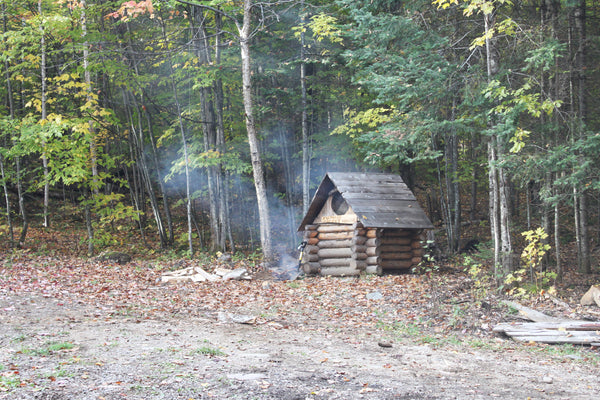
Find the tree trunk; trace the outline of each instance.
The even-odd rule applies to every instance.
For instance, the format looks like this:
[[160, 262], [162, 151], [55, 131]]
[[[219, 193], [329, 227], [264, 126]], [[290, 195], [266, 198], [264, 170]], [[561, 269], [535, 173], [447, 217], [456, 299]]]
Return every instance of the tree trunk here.
[[[125, 109], [129, 110], [129, 101], [125, 100], [128, 93], [134, 103], [138, 115], [139, 135], [138, 145], [135, 146], [138, 150], [132, 153], [135, 159], [142, 157], [146, 171], [144, 175], [147, 179], [147, 184], [150, 197], [161, 244], [161, 248], [165, 248], [174, 242], [174, 237], [173, 224], [168, 197], [164, 185], [164, 177], [161, 171], [157, 147], [154, 137], [152, 118], [151, 113], [144, 104], [144, 94], [142, 91], [141, 100], [142, 101], [141, 110], [136, 100], [135, 94], [128, 92], [124, 92], [123, 96]], [[151, 145], [153, 168], [156, 174], [159, 187], [159, 191], [162, 195], [163, 205], [166, 221], [168, 233], [168, 238], [158, 203], [156, 194], [150, 178], [150, 172], [145, 159], [143, 128], [141, 121], [142, 109], [146, 119], [148, 130], [148, 137]], [[136, 54], [133, 50], [133, 45], [131, 41], [131, 27], [128, 21], [126, 25], [128, 33], [128, 56], [131, 60], [131, 68], [135, 71], [135, 75], [139, 76], [138, 64]], [[143, 206], [144, 202], [138, 202], [138, 210], [142, 211], [140, 218], [140, 226], [142, 230], [145, 225], [144, 220]], [[133, 117], [130, 113], [129, 117], [132, 128], [132, 135], [135, 130], [133, 127]], [[138, 175], [134, 174], [134, 178]]]
[[560, 214], [559, 203], [557, 202], [554, 207], [554, 239], [555, 251], [556, 265], [557, 281], [562, 281], [563, 277], [563, 270], [561, 261], [560, 242]]
[[[579, 0], [573, 11], [575, 23], [578, 35], [578, 46], [576, 54], [577, 85], [578, 107], [578, 135], [582, 140], [586, 134], [587, 112], [587, 106], [585, 88], [586, 84], [585, 69], [586, 55], [587, 51], [586, 14], [586, 0]], [[586, 186], [582, 184], [582, 189], [579, 196], [579, 221], [580, 227], [579, 231], [580, 237], [578, 248], [580, 252], [579, 261], [579, 271], [586, 273], [591, 273], [591, 263], [588, 227], [587, 195]]]
[[287, 246], [293, 248], [296, 242], [295, 237], [295, 224], [293, 212], [293, 206], [292, 199], [294, 194], [293, 185], [294, 179], [292, 171], [293, 169], [288, 147], [289, 147], [283, 122], [279, 122], [279, 126], [276, 128], [279, 135], [281, 158], [283, 162], [283, 172], [285, 183], [285, 194], [282, 200], [284, 209], [285, 216], [283, 220], [286, 226], [285, 228], [286, 232], [285, 237], [279, 240], [279, 244], [285, 243]]
[[[9, 236], [10, 240], [9, 247], [13, 248], [15, 244], [14, 241], [14, 229], [12, 221], [10, 200], [8, 190], [4, 166], [3, 156], [0, 153], [0, 169], [4, 193], [5, 195], [7, 218], [7, 222], [9, 230]], [[12, 85], [10, 76], [9, 63], [7, 58], [4, 63], [6, 79], [7, 98], [9, 110], [9, 115], [11, 122], [14, 118], [14, 107], [12, 89]], [[7, 33], [7, 26], [6, 5], [3, 1], [1, 7], [2, 11], [3, 33]]]
[[[185, 129], [183, 123], [181, 105], [179, 101], [178, 91], [173, 72], [173, 65], [170, 55], [168, 58], [168, 67], [171, 72], [171, 83], [178, 121], [178, 126], [182, 140], [182, 144], [184, 156], [184, 163], [186, 186], [186, 208], [188, 232], [188, 246], [189, 256], [193, 257], [194, 253], [193, 238], [193, 232], [191, 188], [191, 179], [189, 163], [189, 154]], [[164, 21], [161, 25], [163, 38], [164, 42], [168, 42], [165, 23]], [[200, 232], [197, 233], [200, 237]]]
[[[491, 133], [488, 144], [488, 157], [490, 204], [490, 215], [491, 235], [494, 242], [494, 261], [496, 266], [501, 266], [503, 275], [513, 270], [512, 246], [510, 236], [510, 225], [508, 181], [503, 168], [497, 162], [503, 158], [505, 144], [503, 139], [495, 133]], [[486, 63], [488, 82], [491, 82], [498, 69], [499, 62], [496, 47], [496, 38], [490, 34], [494, 28], [496, 10], [484, 14]], [[489, 127], [493, 128], [493, 121], [489, 121]]]
[[88, 238], [88, 245], [87, 256], [90, 257], [94, 255], [94, 233], [91, 216], [91, 209], [90, 200], [87, 195], [87, 189], [84, 189], [86, 196], [84, 210], [86, 227]]
[[[479, 168], [474, 166], [471, 173], [470, 196], [470, 205], [469, 218], [471, 222], [475, 221], [476, 217], [477, 203], [478, 185], [479, 178], [478, 174]], [[477, 149], [479, 140], [477, 135], [474, 132], [471, 137], [471, 158], [472, 162], [477, 162]]]
[[271, 236], [271, 225], [265, 180], [253, 112], [251, 72], [250, 40], [251, 38], [251, 18], [252, 0], [244, 0], [243, 4], [244, 10], [242, 28], [238, 27], [240, 35], [240, 41], [242, 68], [242, 76], [243, 98], [246, 125], [250, 150], [254, 181], [256, 193], [260, 224], [260, 235], [262, 250], [265, 262], [268, 264], [272, 262], [274, 258]]
[[[45, 121], [47, 117], [47, 93], [46, 70], [46, 50], [44, 22], [42, 20], [39, 28], [40, 32], [40, 62], [41, 84], [41, 121]], [[49, 227], [49, 216], [48, 212], [49, 202], [49, 174], [48, 161], [46, 153], [46, 143], [44, 138], [43, 144], [42, 157], [44, 181], [43, 212], [43, 227]], [[43, 14], [42, 5], [42, 1], [38, 0], [38, 13], [41, 19]]]
[[[446, 231], [448, 235], [449, 249], [451, 254], [459, 250], [461, 216], [460, 190], [458, 172], [458, 138], [455, 130], [453, 128], [450, 133], [446, 134], [445, 160], [446, 166], [446, 186], [448, 214], [448, 218], [446, 222]], [[449, 120], [454, 120], [454, 110], [451, 115]], [[452, 106], [452, 111], [456, 108]]]
[[6, 212], [7, 222], [9, 230], [9, 247], [13, 249], [14, 243], [14, 233], [11, 216], [10, 198], [9, 197], [5, 174], [3, 157], [0, 152], [0, 176], [2, 179], [2, 184], [5, 197], [6, 205]]
[[[232, 235], [231, 230], [229, 214], [229, 194], [228, 175], [220, 162], [216, 167], [217, 181], [217, 188], [219, 195], [219, 224], [221, 232], [219, 246], [223, 251], [226, 251], [227, 238], [229, 239], [230, 249], [233, 254], [235, 246]], [[221, 156], [224, 156], [226, 151], [225, 140], [225, 128], [223, 116], [224, 108], [224, 104], [223, 83], [221, 78], [217, 77], [213, 84], [214, 102], [214, 108], [216, 123], [216, 147]], [[214, 61], [216, 65], [220, 65], [221, 61], [222, 18], [221, 14], [215, 14], [215, 52]]]
[[[302, 135], [302, 202], [303, 216], [307, 213], [310, 201], [310, 146], [308, 130], [307, 97], [306, 77], [305, 46], [305, 34], [302, 28], [301, 33], [300, 64], [301, 101], [302, 107], [301, 125]], [[301, 0], [301, 25], [304, 26], [306, 16], [304, 6], [304, 0]]]
[[[89, 68], [89, 44], [87, 40], [86, 0], [81, 0], [81, 15], [82, 37], [84, 38], [83, 51], [83, 58], [84, 78], [86, 86], [86, 90], [88, 93], [87, 99], [88, 103], [92, 99], [91, 95], [92, 87], [91, 76]], [[94, 195], [98, 195], [100, 186], [97, 161], [98, 157], [97, 151], [95, 130], [92, 120], [88, 121], [90, 137], [90, 158], [92, 177], [92, 191]]]
[[167, 244], [173, 244], [174, 240], [174, 235], [173, 224], [169, 202], [169, 198], [166, 192], [164, 184], [164, 177], [160, 169], [160, 165], [156, 143], [154, 137], [152, 119], [150, 113], [144, 105], [142, 107], [146, 116], [148, 127], [148, 134], [152, 150], [152, 158], [156, 175], [163, 201], [163, 208], [165, 213], [168, 235]]

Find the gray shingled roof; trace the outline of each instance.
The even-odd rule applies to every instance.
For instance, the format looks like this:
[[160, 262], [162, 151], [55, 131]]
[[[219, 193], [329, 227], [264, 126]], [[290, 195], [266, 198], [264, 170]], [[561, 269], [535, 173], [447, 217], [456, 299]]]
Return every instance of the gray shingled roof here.
[[297, 231], [303, 231], [306, 225], [312, 224], [333, 189], [337, 189], [356, 214], [363, 226], [377, 228], [430, 229], [433, 225], [419, 205], [414, 195], [403, 181], [400, 176], [392, 174], [374, 173], [351, 173], [329, 172], [325, 176], [315, 194], [307, 212]]

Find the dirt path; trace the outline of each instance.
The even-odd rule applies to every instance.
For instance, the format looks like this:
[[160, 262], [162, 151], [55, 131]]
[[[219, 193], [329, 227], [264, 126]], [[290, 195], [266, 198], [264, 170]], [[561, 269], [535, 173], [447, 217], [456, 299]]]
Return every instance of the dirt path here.
[[308, 326], [283, 328], [275, 322], [255, 325], [236, 323], [223, 315], [207, 314], [203, 317], [168, 316], [161, 318], [139, 320], [130, 315], [115, 316], [107, 309], [36, 296], [9, 294], [0, 294], [0, 399], [289, 399], [488, 399], [493, 397], [508, 399], [591, 399], [600, 396], [599, 368], [573, 356], [550, 356], [522, 349], [497, 346], [487, 350], [458, 342], [453, 346], [412, 345], [406, 340], [393, 342], [391, 347], [380, 347], [376, 335], [321, 332]]

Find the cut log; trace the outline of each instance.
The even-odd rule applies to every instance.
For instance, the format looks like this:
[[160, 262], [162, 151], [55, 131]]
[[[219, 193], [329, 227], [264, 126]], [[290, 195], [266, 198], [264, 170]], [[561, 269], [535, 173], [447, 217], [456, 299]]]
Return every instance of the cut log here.
[[310, 231], [317, 230], [318, 226], [319, 225], [306, 225], [305, 227], [305, 231]]
[[365, 236], [366, 238], [367, 230], [366, 228], [356, 228], [354, 231], [356, 236]]
[[401, 253], [399, 252], [413, 254], [413, 249], [408, 245], [390, 245], [386, 244], [384, 245], [386, 249], [393, 249], [392, 253], [393, 252], [396, 253]]
[[369, 274], [382, 275], [382, 267], [379, 265], [367, 265], [367, 267], [365, 270], [366, 273]]
[[366, 246], [373, 247], [377, 247], [381, 245], [381, 243], [380, 239], [376, 238], [369, 238], [365, 243]]
[[350, 267], [352, 267], [358, 270], [363, 271], [366, 269], [367, 265], [366, 261], [364, 260], [357, 260], [353, 259], [350, 263]]
[[319, 247], [315, 245], [307, 245], [304, 251], [308, 254], [317, 254], [319, 249]]
[[366, 260], [368, 257], [366, 253], [362, 252], [353, 252], [352, 255], [352, 259], [359, 260]]
[[343, 239], [345, 240], [322, 240], [318, 243], [318, 247], [322, 249], [325, 248], [350, 248], [352, 245], [352, 240], [348, 239]]
[[309, 254], [304, 257], [306, 257], [306, 261], [311, 262], [318, 262], [320, 258], [318, 255], [319, 254]]
[[409, 230], [399, 229], [385, 229], [382, 233], [382, 237], [412, 237], [414, 234], [414, 232]]
[[351, 246], [352, 253], [365, 253], [368, 247], [364, 245], [355, 245]]
[[349, 266], [351, 261], [353, 261], [349, 258], [330, 258], [326, 259], [321, 259], [319, 263], [322, 268], [326, 267], [337, 266]]
[[[380, 247], [379, 245], [380, 254], [387, 253], [396, 253], [399, 246], [395, 245], [381, 245]], [[408, 254], [412, 254], [412, 252], [408, 252]]]
[[302, 268], [305, 274], [309, 275], [318, 274], [320, 273], [321, 267], [319, 263], [311, 262], [303, 264]]
[[398, 238], [392, 237], [384, 237], [379, 239], [382, 245], [386, 245], [405, 246], [410, 246], [412, 242], [412, 238], [402, 237], [396, 237]]
[[317, 230], [320, 233], [325, 233], [346, 232], [354, 232], [354, 230], [351, 225], [335, 224], [328, 225], [324, 224], [320, 224], [322, 225], [318, 225]]
[[414, 264], [412, 265], [417, 265], [423, 261], [423, 258], [421, 257], [413, 257], [411, 260], [411, 262]]
[[317, 237], [318, 233], [316, 230], [312, 230], [314, 231], [306, 231], [304, 235], [305, 238], [313, 238]]
[[352, 240], [352, 244], [360, 245], [364, 245], [365, 244], [367, 240], [366, 236], [362, 235], [356, 235], [356, 233]]
[[380, 254], [381, 259], [384, 260], [408, 260], [412, 259], [412, 252], [383, 252], [383, 250]]
[[343, 232], [333, 232], [329, 233], [325, 232], [321, 232], [317, 235], [320, 240], [339, 240], [352, 239], [353, 235], [353, 231], [347, 231]]
[[361, 271], [351, 267], [347, 266], [336, 266], [326, 267], [322, 266], [320, 273], [321, 275], [338, 276], [355, 276], [360, 275]]
[[368, 238], [377, 238], [378, 236], [378, 231], [375, 229], [369, 229], [368, 231], [367, 229], [366, 236]]
[[380, 265], [381, 265], [383, 269], [408, 269], [412, 267], [412, 262], [409, 260], [398, 261], [394, 260], [381, 260]]
[[377, 247], [367, 247], [366, 252], [367, 255], [370, 256], [378, 256], [379, 254], [379, 248]]
[[376, 265], [380, 263], [380, 258], [377, 256], [370, 256], [372, 257], [367, 257], [366, 261], [368, 265]]
[[316, 245], [319, 241], [319, 239], [315, 237], [316, 238], [308, 238], [307, 241], [307, 245]]
[[351, 249], [346, 247], [347, 248], [321, 248], [318, 253], [318, 256], [323, 259], [332, 258], [342, 258], [351, 257], [352, 253]]

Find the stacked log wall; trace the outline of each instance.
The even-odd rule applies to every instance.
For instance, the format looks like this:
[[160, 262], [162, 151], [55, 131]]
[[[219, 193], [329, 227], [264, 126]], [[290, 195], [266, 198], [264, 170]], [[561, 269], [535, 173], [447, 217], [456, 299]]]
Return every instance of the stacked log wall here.
[[380, 241], [378, 238], [379, 232], [378, 234], [379, 229], [375, 228], [370, 228], [366, 230], [365, 237], [365, 246], [366, 248], [365, 253], [367, 257], [366, 260], [367, 264], [366, 271], [367, 273], [381, 275], [382, 271], [379, 244], [380, 246]]
[[358, 224], [351, 225], [345, 224], [321, 224], [306, 226], [304, 236], [306, 244], [303, 269], [306, 274], [337, 275], [358, 275], [363, 272], [374, 274], [381, 274], [384, 270], [413, 268], [421, 262], [424, 254], [422, 231], [414, 230], [365, 228]]
[[318, 263], [319, 260], [318, 255], [318, 238], [317, 225], [306, 225], [304, 233], [304, 240], [307, 244], [304, 250], [303, 263], [302, 267], [304, 272], [307, 274], [316, 274], [320, 273], [320, 266]]
[[354, 253], [357, 245], [354, 240], [355, 226], [346, 224], [320, 224], [307, 226], [305, 232], [307, 261], [303, 267], [305, 273], [310, 274], [335, 275], [357, 275], [366, 268], [366, 263], [360, 253]]
[[409, 269], [415, 267], [421, 262], [423, 254], [421, 232], [417, 230], [387, 229], [389, 230], [381, 230], [378, 235], [379, 245], [378, 247], [381, 266], [383, 270], [390, 269]]

